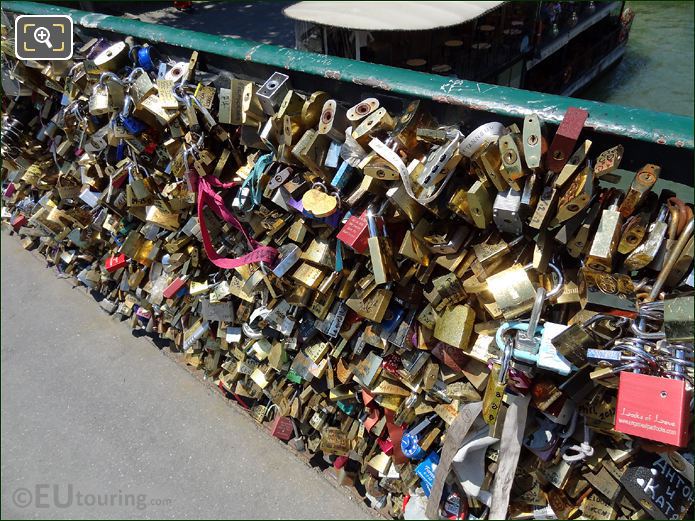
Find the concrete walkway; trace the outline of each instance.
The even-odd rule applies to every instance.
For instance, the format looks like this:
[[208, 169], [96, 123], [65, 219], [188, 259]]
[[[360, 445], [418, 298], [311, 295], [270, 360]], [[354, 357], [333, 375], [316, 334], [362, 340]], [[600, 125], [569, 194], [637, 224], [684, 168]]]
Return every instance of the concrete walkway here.
[[153, 23], [212, 34], [245, 39], [270, 44], [293, 48], [295, 42], [294, 21], [284, 16], [283, 9], [294, 2], [260, 1], [252, 2], [195, 2], [192, 12], [182, 12], [175, 9], [172, 2], [107, 2], [86, 2], [82, 9], [107, 14], [137, 19], [144, 22]]
[[94, 300], [81, 289], [73, 289], [71, 279], [61, 279], [35, 255], [22, 249], [17, 239], [1, 231], [2, 324], [1, 337], [2, 462], [1, 518], [12, 518], [223, 518], [230, 519], [271, 518], [363, 519], [371, 517], [363, 507], [289, 452], [280, 442], [259, 431], [254, 422], [144, 338], [134, 338], [128, 326], [105, 314]]

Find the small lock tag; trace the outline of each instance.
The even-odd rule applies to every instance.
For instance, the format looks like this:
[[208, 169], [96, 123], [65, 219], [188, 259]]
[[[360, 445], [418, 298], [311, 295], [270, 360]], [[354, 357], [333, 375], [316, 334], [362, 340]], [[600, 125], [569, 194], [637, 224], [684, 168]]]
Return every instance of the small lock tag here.
[[688, 431], [691, 424], [689, 403], [691, 394], [686, 391], [685, 381], [623, 371], [620, 376], [615, 418], [615, 429], [619, 432], [681, 447], [686, 446], [688, 439]]

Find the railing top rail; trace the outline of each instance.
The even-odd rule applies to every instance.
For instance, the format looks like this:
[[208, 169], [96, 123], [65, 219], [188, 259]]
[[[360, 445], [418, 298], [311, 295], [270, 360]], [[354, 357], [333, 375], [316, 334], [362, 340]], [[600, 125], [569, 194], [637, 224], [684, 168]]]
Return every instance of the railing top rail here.
[[245, 40], [187, 30], [120, 17], [88, 12], [35, 2], [5, 1], [2, 7], [7, 11], [22, 14], [70, 14], [76, 25], [132, 36], [155, 43], [159, 42], [243, 61], [251, 61], [284, 70], [295, 71], [370, 87], [394, 93], [511, 117], [521, 118], [535, 112], [545, 121], [556, 124], [560, 122], [567, 108], [571, 106], [582, 108], [589, 112], [588, 126], [597, 132], [622, 136], [646, 142], [693, 150], [693, 118], [649, 110], [565, 97], [445, 77], [399, 68], [316, 54]]

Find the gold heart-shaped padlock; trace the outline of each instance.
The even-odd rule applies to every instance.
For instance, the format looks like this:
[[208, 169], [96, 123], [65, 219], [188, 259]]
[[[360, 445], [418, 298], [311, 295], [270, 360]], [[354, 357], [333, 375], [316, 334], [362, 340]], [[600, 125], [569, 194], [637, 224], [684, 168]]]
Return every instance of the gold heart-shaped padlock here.
[[329, 216], [336, 212], [339, 206], [339, 199], [334, 195], [329, 194], [321, 190], [322, 185], [317, 183], [303, 195], [302, 200], [303, 208], [308, 212], [314, 216], [320, 218]]

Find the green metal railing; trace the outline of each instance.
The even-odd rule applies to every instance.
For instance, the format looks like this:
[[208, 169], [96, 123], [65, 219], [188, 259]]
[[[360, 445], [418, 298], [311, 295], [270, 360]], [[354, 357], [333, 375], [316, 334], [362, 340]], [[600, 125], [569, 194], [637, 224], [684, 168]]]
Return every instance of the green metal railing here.
[[136, 20], [88, 12], [35, 2], [7, 1], [1, 7], [7, 11], [22, 14], [70, 14], [75, 24], [90, 29], [126, 34], [145, 40], [203, 52], [242, 61], [266, 65], [280, 70], [293, 71], [372, 88], [390, 93], [431, 100], [437, 103], [492, 113], [507, 117], [521, 118], [530, 113], [538, 113], [545, 122], [558, 124], [569, 106], [584, 108], [590, 115], [586, 125], [596, 132], [615, 135], [640, 141], [693, 151], [693, 118], [647, 110], [540, 93], [450, 78], [392, 67], [321, 55], [249, 41], [143, 22]]

